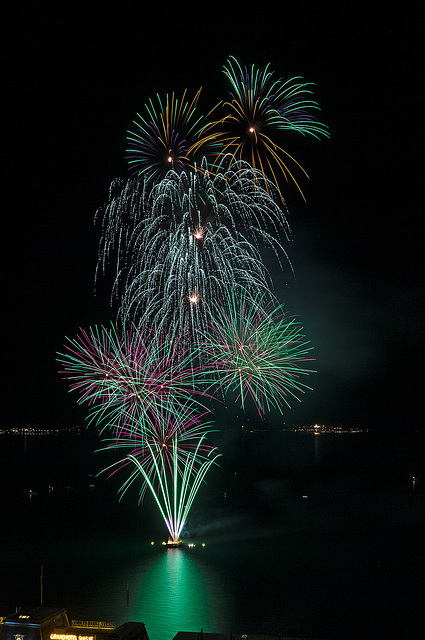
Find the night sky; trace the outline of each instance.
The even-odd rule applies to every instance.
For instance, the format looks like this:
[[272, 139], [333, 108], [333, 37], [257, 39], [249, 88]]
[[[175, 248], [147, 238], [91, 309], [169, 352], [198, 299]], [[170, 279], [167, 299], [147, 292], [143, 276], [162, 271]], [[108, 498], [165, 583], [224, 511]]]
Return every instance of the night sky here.
[[73, 337], [79, 328], [111, 321], [116, 310], [109, 308], [108, 281], [102, 281], [94, 298], [94, 277], [100, 228], [94, 226], [94, 214], [107, 198], [109, 184], [115, 177], [126, 176], [125, 137], [136, 113], [155, 93], [194, 91], [203, 86], [199, 109], [206, 110], [226, 96], [228, 87], [221, 68], [231, 54], [243, 64], [269, 65], [281, 77], [301, 76], [315, 84], [315, 97], [321, 107], [320, 119], [330, 127], [330, 141], [290, 137], [284, 146], [307, 170], [312, 180], [303, 184], [308, 203], [304, 203], [292, 186], [286, 191], [293, 242], [287, 247], [295, 272], [273, 270], [276, 290], [289, 311], [299, 316], [315, 348], [317, 374], [309, 379], [315, 389], [283, 417], [287, 424], [321, 422], [350, 427], [389, 428], [421, 427], [424, 345], [422, 192], [423, 108], [421, 102], [423, 67], [421, 58], [423, 22], [420, 2], [399, 3], [381, 14], [361, 11], [357, 3], [315, 3], [316, 10], [303, 3], [279, 3], [281, 14], [274, 14], [271, 4], [248, 9], [232, 3], [203, 5], [195, 12], [185, 3], [166, 4], [122, 1], [112, 7], [106, 3], [11, 3], [3, 13], [5, 44], [2, 105], [6, 105], [4, 157], [2, 282], [3, 292], [3, 382], [0, 426], [73, 426], [85, 417], [57, 373], [56, 352], [61, 350], [65, 336]]

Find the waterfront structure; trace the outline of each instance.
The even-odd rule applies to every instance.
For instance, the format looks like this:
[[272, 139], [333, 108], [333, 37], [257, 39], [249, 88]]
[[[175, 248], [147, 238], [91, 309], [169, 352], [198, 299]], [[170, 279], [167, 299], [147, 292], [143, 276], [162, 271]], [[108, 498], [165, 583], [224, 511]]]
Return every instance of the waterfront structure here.
[[369, 429], [352, 428], [336, 427], [331, 425], [317, 424], [312, 425], [308, 425], [296, 426], [287, 429], [283, 429], [283, 431], [301, 432], [305, 432], [317, 434], [346, 434], [363, 433], [367, 433]]
[[[70, 625], [65, 609], [40, 606], [36, 608], [28, 610], [19, 609], [13, 614], [4, 618], [0, 617], [0, 640], [150, 640], [144, 625], [139, 622], [127, 622], [116, 628], [114, 623], [108, 622], [72, 620]], [[244, 634], [205, 632], [201, 628], [198, 632], [179, 631], [172, 640], [307, 640], [306, 638], [295, 637], [279, 634], [274, 635], [254, 634]], [[308, 640], [318, 640], [310, 636]]]
[[174, 636], [173, 640], [320, 640], [310, 636], [307, 638], [295, 637], [278, 634], [274, 635], [265, 635], [253, 633], [249, 634], [219, 633], [209, 632], [205, 633], [202, 629], [197, 632], [192, 632], [180, 631]]
[[144, 624], [139, 622], [128, 622], [116, 628], [114, 623], [95, 621], [82, 621], [72, 620], [70, 625], [65, 609], [41, 606], [36, 608], [25, 610], [21, 608], [11, 615], [0, 619], [0, 640], [149, 640]]
[[9, 435], [29, 437], [36, 436], [48, 436], [53, 435], [57, 436], [64, 435], [79, 435], [82, 430], [81, 426], [77, 425], [76, 426], [60, 428], [58, 427], [12, 427], [0, 429], [0, 435]]

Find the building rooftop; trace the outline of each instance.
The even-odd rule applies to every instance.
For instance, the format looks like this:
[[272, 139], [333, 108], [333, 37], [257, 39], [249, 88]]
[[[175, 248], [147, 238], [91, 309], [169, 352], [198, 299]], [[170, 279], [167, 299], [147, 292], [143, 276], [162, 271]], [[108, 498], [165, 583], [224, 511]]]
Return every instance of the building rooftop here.
[[15, 621], [26, 623], [31, 623], [31, 622], [40, 624], [48, 620], [57, 618], [66, 614], [66, 610], [63, 608], [57, 608], [40, 606], [32, 609], [20, 609], [12, 614], [4, 618], [4, 622]]

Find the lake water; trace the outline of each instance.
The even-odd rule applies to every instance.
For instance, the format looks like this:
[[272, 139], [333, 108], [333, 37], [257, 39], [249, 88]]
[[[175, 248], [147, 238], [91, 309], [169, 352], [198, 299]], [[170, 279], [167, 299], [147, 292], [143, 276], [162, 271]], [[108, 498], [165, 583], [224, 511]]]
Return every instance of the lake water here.
[[339, 435], [252, 432], [231, 445], [232, 455], [224, 455], [219, 468], [211, 470], [189, 516], [185, 538], [197, 544], [194, 548], [166, 549], [160, 544], [166, 535], [164, 524], [150, 497], [139, 507], [135, 491], [118, 503], [116, 491], [120, 483], [117, 478], [93, 477], [103, 461], [87, 435], [31, 438], [0, 435], [0, 616], [12, 612], [18, 605], [37, 606], [40, 602], [40, 569], [43, 564], [43, 605], [65, 607], [70, 618], [112, 621], [119, 625], [127, 619], [144, 622], [151, 640], [171, 640], [179, 630], [192, 631], [277, 634], [321, 638], [424, 638], [424, 593], [425, 480], [422, 436], [375, 436], [370, 433]]

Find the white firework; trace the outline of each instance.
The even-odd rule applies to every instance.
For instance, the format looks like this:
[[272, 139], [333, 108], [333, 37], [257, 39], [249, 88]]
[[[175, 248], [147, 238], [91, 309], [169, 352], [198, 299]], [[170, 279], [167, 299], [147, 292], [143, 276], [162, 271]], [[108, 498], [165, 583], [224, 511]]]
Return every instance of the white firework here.
[[141, 183], [131, 180], [115, 189], [103, 213], [104, 229], [100, 248], [99, 261], [104, 270], [111, 253], [115, 250], [117, 267], [114, 289], [116, 295], [122, 287], [119, 315], [123, 321], [165, 328], [178, 325], [184, 330], [191, 332], [203, 326], [207, 309], [217, 298], [226, 299], [235, 287], [242, 287], [252, 297], [259, 291], [272, 298], [272, 281], [260, 254], [262, 246], [271, 248], [279, 259], [286, 254], [281, 241], [290, 237], [284, 208], [273, 197], [273, 185], [265, 182], [263, 176], [247, 163], [236, 162], [229, 165], [229, 158], [224, 158], [222, 164], [211, 173], [205, 163], [196, 171], [178, 173], [170, 171], [161, 182], [148, 189]]

